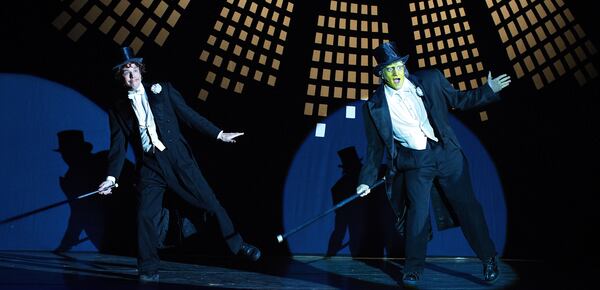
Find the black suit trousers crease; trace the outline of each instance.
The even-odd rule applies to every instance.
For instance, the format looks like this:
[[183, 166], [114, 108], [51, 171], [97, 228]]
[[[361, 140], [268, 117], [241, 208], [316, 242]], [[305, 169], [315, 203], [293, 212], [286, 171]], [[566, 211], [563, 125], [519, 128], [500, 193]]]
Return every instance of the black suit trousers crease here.
[[475, 253], [481, 260], [496, 255], [495, 247], [489, 235], [489, 231], [484, 216], [482, 208], [473, 191], [467, 161], [461, 149], [450, 141], [442, 144], [429, 139], [427, 148], [423, 150], [415, 150], [401, 146], [397, 141], [397, 151], [396, 166], [403, 174], [409, 204], [408, 209], [406, 231], [406, 260], [404, 272], [422, 272], [424, 268], [427, 246], [430, 230], [430, 215], [431, 189], [435, 182], [443, 193], [456, 214], [464, 236]]
[[163, 197], [167, 188], [176, 194], [183, 200], [194, 208], [203, 209], [215, 216], [222, 236], [228, 247], [232, 253], [237, 253], [243, 241], [241, 235], [236, 232], [228, 214], [218, 201], [215, 195], [202, 175], [200, 170], [193, 158], [180, 158], [190, 154], [186, 145], [181, 142], [177, 142], [162, 152], [157, 150], [153, 153], [144, 153], [138, 183], [138, 268], [141, 273], [154, 273], [158, 271], [160, 261], [157, 248], [158, 242], [156, 219], [163, 205]]

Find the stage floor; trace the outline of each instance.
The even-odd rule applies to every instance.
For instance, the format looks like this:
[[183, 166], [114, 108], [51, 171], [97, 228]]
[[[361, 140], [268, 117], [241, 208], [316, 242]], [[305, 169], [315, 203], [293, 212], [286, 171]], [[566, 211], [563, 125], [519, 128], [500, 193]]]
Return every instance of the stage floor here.
[[[403, 261], [399, 259], [354, 259], [347, 257], [298, 256], [292, 257], [264, 257], [258, 262], [253, 264], [230, 257], [208, 257], [204, 256], [166, 257], [161, 263], [159, 284], [139, 284], [137, 280], [136, 259], [132, 257], [83, 252], [53, 253], [49, 252], [0, 251], [0, 290], [49, 289], [253, 289], [403, 289], [399, 283]], [[581, 280], [581, 276], [566, 275], [547, 263], [532, 261], [503, 260], [500, 264], [501, 278], [493, 285], [487, 285], [481, 279], [481, 263], [475, 258], [428, 258], [425, 273], [417, 289], [598, 289]]]

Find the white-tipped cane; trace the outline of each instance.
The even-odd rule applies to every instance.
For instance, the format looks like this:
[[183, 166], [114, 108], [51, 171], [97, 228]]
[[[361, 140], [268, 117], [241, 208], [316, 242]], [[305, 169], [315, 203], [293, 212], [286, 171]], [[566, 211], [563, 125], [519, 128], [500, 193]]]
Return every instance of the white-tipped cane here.
[[[353, 194], [353, 195], [345, 199], [337, 204], [333, 207], [318, 215], [286, 233], [282, 234], [276, 236], [278, 243], [280, 243], [289, 236], [311, 224], [317, 220], [338, 209], [357, 198], [360, 197], [360, 194]], [[370, 188], [370, 190], [384, 183], [385, 179], [384, 177], [373, 184]]]
[[[100, 192], [100, 190], [96, 190], [96, 191], [91, 192], [72, 198], [59, 202], [40, 208], [15, 216], [2, 220], [0, 220], [0, 225], [2, 225], [7, 224], [12, 222], [32, 215], [61, 205], [72, 201], [79, 200], [98, 193]], [[115, 183], [107, 188], [117, 188], [119, 184]]]

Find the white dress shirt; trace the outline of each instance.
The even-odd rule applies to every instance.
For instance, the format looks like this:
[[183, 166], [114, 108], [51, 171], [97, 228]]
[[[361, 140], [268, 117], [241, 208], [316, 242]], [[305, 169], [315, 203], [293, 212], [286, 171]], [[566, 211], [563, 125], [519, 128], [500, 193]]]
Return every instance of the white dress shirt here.
[[399, 141], [402, 146], [417, 150], [422, 150], [426, 149], [428, 138], [437, 142], [438, 140], [435, 135], [432, 127], [428, 119], [426, 110], [421, 97], [417, 95], [417, 91], [415, 85], [411, 83], [408, 79], [405, 78], [402, 86], [398, 91], [386, 85], [384, 91], [390, 112], [393, 130], [393, 138]]
[[159, 140], [156, 129], [156, 126], [153, 115], [148, 102], [148, 98], [143, 85], [140, 85], [137, 90], [130, 90], [128, 93], [128, 97], [131, 101], [132, 106], [138, 121], [143, 150], [149, 152], [155, 148], [162, 152], [166, 148], [163, 143]]

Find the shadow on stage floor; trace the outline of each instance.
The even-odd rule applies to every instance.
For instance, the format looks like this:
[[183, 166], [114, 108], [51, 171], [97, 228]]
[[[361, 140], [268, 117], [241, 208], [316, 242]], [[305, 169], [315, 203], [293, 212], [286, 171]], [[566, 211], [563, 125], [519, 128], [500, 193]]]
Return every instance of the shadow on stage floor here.
[[[182, 256], [164, 258], [160, 270], [160, 284], [139, 284], [137, 280], [136, 260], [132, 257], [110, 255], [86, 252], [73, 252], [61, 253], [45, 252], [1, 251], [0, 256], [0, 289], [10, 290], [37, 289], [41, 290], [54, 289], [214, 289], [382, 289], [403, 289], [399, 282], [402, 268], [402, 259], [355, 259], [344, 257], [297, 256], [293, 257], [263, 257], [259, 262], [251, 264], [232, 257]], [[428, 258], [425, 273], [418, 289], [596, 289], [581, 280], [568, 281], [569, 276], [546, 263], [534, 261], [512, 260], [501, 261], [500, 265], [502, 276], [494, 285], [486, 285], [481, 279], [481, 263], [476, 258], [446, 258]]]

